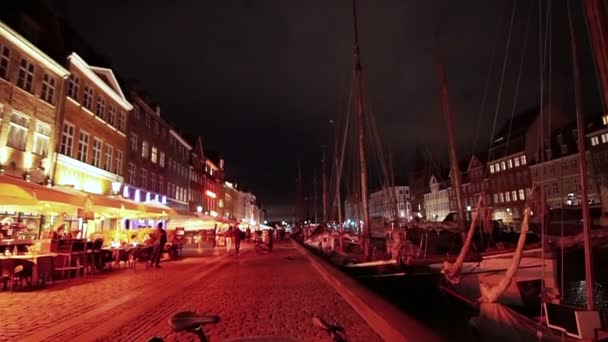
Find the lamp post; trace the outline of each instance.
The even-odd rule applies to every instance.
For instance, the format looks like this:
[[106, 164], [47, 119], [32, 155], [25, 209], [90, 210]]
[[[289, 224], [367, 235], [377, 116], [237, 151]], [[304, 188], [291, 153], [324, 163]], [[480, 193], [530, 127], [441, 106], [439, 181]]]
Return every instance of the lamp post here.
[[198, 205], [196, 209], [198, 213], [202, 213], [202, 211], [203, 209], [201, 205]]

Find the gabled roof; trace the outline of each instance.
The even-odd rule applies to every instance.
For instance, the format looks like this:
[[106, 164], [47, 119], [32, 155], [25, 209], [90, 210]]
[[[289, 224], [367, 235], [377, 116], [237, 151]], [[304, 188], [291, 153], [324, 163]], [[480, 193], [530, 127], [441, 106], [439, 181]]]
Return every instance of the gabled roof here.
[[[77, 68], [84, 74], [108, 95], [126, 110], [132, 110], [133, 106], [126, 99], [113, 73], [110, 69], [89, 66], [77, 53], [73, 52], [68, 58], [68, 61]], [[106, 79], [105, 81], [100, 75], [103, 75]]]
[[111, 69], [107, 68], [98, 67], [90, 66], [90, 69], [97, 73], [102, 79], [107, 84], [118, 94], [126, 101], [127, 100], [120, 86], [116, 77]]
[[474, 162], [475, 161], [479, 163], [483, 166], [487, 163], [488, 157], [488, 153], [486, 152], [477, 152], [471, 156], [470, 160], [467, 166], [467, 171], [469, 171], [472, 169]]

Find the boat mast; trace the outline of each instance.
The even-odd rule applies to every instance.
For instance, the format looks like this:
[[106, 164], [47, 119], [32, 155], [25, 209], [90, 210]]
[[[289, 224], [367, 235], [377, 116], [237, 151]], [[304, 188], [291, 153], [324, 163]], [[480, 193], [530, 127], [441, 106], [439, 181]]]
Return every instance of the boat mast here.
[[440, 91], [442, 99], [442, 105], [448, 133], [449, 149], [451, 162], [452, 178], [453, 185], [455, 189], [458, 215], [460, 228], [463, 233], [465, 229], [464, 225], [465, 215], [462, 187], [461, 174], [458, 163], [455, 144], [455, 136], [453, 125], [453, 121], [448, 92], [446, 70], [443, 58], [443, 53], [441, 49], [439, 34], [436, 33], [436, 55], [440, 79]]
[[298, 172], [296, 182], [296, 213], [295, 218], [296, 222], [300, 223], [303, 219], [302, 219], [304, 208], [303, 197], [303, 184], [302, 180], [301, 165], [299, 160], [298, 163]]
[[334, 200], [337, 207], [337, 221], [339, 229], [339, 248], [340, 252], [343, 252], [343, 242], [342, 238], [343, 230], [343, 222], [342, 218], [340, 186], [341, 186], [341, 173], [339, 168], [338, 147], [338, 139], [337, 128], [333, 120], [330, 120], [330, 124], [333, 126], [334, 142], [334, 152], [333, 150], [334, 158], [334, 167], [336, 179], [335, 192], [335, 196]]
[[356, 0], [352, 1], [353, 7], [354, 45], [353, 53], [354, 61], [355, 84], [357, 113], [358, 139], [358, 144], [360, 168], [360, 196], [362, 205], [363, 217], [362, 240], [365, 260], [368, 260], [371, 255], [370, 234], [370, 224], [368, 200], [368, 184], [366, 152], [365, 129], [365, 114], [363, 90], [362, 67], [360, 57]]
[[317, 178], [316, 171], [315, 169], [313, 176], [313, 201], [314, 221], [316, 225], [318, 222], [317, 202]]
[[322, 221], [325, 222], [328, 220], [327, 195], [327, 181], [326, 162], [326, 158], [325, 147], [322, 147], [322, 158], [321, 162], [322, 176]]
[[586, 151], [585, 144], [585, 129], [583, 116], [582, 93], [582, 84], [578, 61], [577, 43], [575, 35], [575, 29], [572, 16], [570, 11], [568, 11], [568, 17], [569, 23], [572, 58], [573, 78], [574, 83], [575, 103], [576, 116], [578, 136], [579, 164], [582, 197], [583, 223], [584, 250], [585, 260], [585, 274], [587, 298], [587, 310], [591, 311], [595, 308], [593, 291], [594, 283], [594, 276], [592, 264], [592, 247], [590, 241], [590, 220], [588, 200], [587, 173]]

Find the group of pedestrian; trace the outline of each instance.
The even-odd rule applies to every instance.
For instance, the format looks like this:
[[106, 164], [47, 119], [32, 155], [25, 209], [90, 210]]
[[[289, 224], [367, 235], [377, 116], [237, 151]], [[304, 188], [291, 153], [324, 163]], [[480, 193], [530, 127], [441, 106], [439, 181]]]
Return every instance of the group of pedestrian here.
[[240, 249], [240, 242], [246, 237], [244, 232], [240, 230], [239, 226], [230, 226], [225, 233], [226, 248], [229, 255], [231, 254], [232, 244], [234, 244], [236, 255], [239, 255]]

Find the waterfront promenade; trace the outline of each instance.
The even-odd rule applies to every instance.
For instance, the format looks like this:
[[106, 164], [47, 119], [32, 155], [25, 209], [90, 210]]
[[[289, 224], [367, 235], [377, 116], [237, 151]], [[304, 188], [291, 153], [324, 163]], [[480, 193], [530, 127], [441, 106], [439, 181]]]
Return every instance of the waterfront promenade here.
[[235, 337], [268, 335], [292, 337], [304, 341], [329, 341], [328, 336], [312, 324], [312, 315], [318, 315], [345, 328], [349, 341], [380, 341], [381, 339], [333, 287], [329, 285], [304, 256], [297, 251], [290, 242], [282, 242], [272, 254], [257, 255], [246, 247], [241, 256], [227, 255], [223, 249], [202, 253], [191, 253], [183, 260], [164, 263], [161, 269], [139, 267], [137, 271], [125, 270], [91, 276], [81, 280], [52, 284], [45, 289], [31, 292], [0, 293], [0, 300], [3, 304], [3, 318], [0, 322], [0, 341], [34, 340], [39, 341], [145, 341], [154, 335], [169, 341], [194, 340], [187, 333], [173, 333], [167, 322], [172, 313], [189, 310], [205, 314], [219, 315], [222, 320], [216, 325], [204, 329], [213, 342]]

